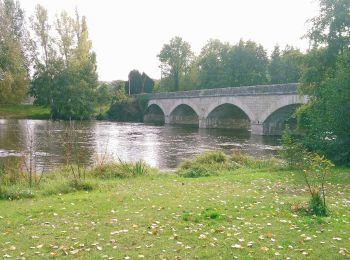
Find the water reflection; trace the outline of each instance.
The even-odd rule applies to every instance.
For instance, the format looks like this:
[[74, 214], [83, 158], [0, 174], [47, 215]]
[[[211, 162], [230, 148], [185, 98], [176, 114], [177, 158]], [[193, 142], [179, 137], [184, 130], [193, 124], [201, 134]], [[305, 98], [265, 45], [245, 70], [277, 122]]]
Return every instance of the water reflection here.
[[[87, 165], [94, 163], [98, 160], [111, 160], [136, 161], [141, 159], [152, 166], [162, 169], [173, 169], [183, 160], [206, 150], [220, 149], [229, 152], [237, 149], [259, 157], [270, 156], [275, 153], [279, 140], [274, 137], [253, 136], [247, 131], [237, 131], [226, 129], [201, 129], [170, 126], [153, 126], [135, 123], [98, 122], [94, 121], [84, 122], [74, 122], [72, 127], [69, 122], [38, 120], [0, 120], [0, 157], [15, 156], [21, 156], [32, 147], [36, 154], [36, 162], [38, 167], [52, 168], [63, 164], [67, 159]], [[67, 143], [71, 144], [71, 152], [67, 154]]]

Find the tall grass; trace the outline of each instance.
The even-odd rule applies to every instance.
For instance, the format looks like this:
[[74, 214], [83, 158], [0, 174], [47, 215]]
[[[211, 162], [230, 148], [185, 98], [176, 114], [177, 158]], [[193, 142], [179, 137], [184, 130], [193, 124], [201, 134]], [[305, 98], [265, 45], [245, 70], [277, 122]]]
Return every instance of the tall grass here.
[[85, 174], [84, 178], [77, 181], [76, 176], [72, 175], [72, 171], [77, 172], [79, 167], [76, 165], [68, 165], [47, 173], [43, 177], [35, 175], [35, 178], [41, 178], [40, 184], [30, 187], [27, 181], [28, 176], [26, 172], [16, 166], [10, 167], [11, 164], [1, 164], [0, 171], [0, 199], [8, 199], [13, 200], [17, 199], [30, 198], [41, 195], [45, 195], [64, 194], [79, 191], [88, 191], [96, 189], [99, 185], [99, 180], [131, 178], [153, 174], [157, 171], [151, 168], [141, 161], [134, 163], [128, 163], [120, 161], [119, 163], [107, 164], [100, 164], [89, 169], [85, 168], [84, 170]]
[[263, 169], [278, 170], [284, 167], [278, 159], [258, 160], [246, 155], [239, 152], [234, 152], [230, 155], [227, 155], [220, 151], [209, 151], [195, 157], [193, 159], [184, 161], [180, 166], [177, 172], [180, 176], [194, 178], [199, 177], [203, 177], [220, 174], [222, 172], [233, 172], [238, 169], [242, 168], [257, 169]]

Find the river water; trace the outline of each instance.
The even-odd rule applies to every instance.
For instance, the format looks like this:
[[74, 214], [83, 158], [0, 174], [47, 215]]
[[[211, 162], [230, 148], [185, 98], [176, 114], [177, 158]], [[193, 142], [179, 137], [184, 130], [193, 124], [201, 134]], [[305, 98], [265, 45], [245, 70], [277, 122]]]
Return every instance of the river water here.
[[228, 153], [238, 150], [260, 158], [269, 157], [276, 153], [280, 138], [272, 137], [253, 136], [247, 131], [239, 131], [224, 129], [208, 129], [188, 128], [177, 126], [155, 126], [138, 123], [126, 123], [99, 121], [77, 122], [72, 123], [61, 121], [35, 120], [8, 120], [0, 119], [0, 158], [15, 156], [25, 158], [31, 152], [35, 161], [35, 167], [40, 168], [51, 169], [61, 165], [68, 161], [78, 161], [82, 164], [89, 165], [103, 161], [120, 160], [128, 162], [142, 160], [152, 166], [162, 170], [172, 170], [183, 160], [207, 150], [222, 150]]

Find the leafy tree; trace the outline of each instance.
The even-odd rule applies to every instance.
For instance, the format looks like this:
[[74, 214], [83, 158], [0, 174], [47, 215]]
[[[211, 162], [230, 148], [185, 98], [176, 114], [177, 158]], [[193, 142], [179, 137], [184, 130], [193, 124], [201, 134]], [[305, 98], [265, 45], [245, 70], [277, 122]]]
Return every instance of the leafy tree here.
[[102, 108], [105, 104], [106, 105], [110, 104], [112, 97], [110, 89], [108, 85], [104, 83], [97, 88], [96, 93], [96, 103], [99, 105], [100, 109], [100, 114], [102, 114]]
[[85, 119], [90, 117], [94, 112], [94, 106], [96, 97], [95, 93], [97, 86], [96, 59], [95, 53], [91, 51], [92, 45], [88, 37], [88, 31], [85, 17], [80, 18], [77, 11], [75, 20], [69, 17], [64, 11], [56, 21], [56, 29], [59, 36], [55, 41], [51, 35], [51, 27], [46, 9], [39, 5], [36, 7], [36, 15], [33, 19], [33, 28], [38, 42], [42, 50], [35, 63], [36, 72], [34, 73], [31, 91], [36, 103], [47, 105], [51, 107], [51, 113], [53, 118], [69, 119]]
[[283, 83], [284, 79], [284, 72], [282, 69], [282, 60], [281, 56], [280, 47], [277, 45], [276, 45], [271, 55], [271, 59], [268, 67], [270, 79], [270, 82], [273, 84], [279, 83]]
[[198, 61], [197, 59], [193, 59], [188, 69], [182, 76], [180, 80], [180, 84], [179, 89], [183, 91], [197, 89], [201, 88], [200, 87], [199, 82], [200, 84], [199, 77], [199, 68]]
[[141, 92], [148, 93], [152, 93], [153, 91], [153, 90], [155, 84], [153, 80], [145, 73], [143, 72], [141, 76], [142, 78], [142, 89], [143, 91]]
[[268, 68], [270, 79], [270, 83], [275, 84], [288, 83], [292, 83], [299, 82], [301, 76], [303, 56], [299, 49], [296, 49], [292, 47], [288, 46], [281, 53], [278, 44], [272, 53], [270, 62]]
[[263, 47], [263, 46], [251, 41], [244, 42], [242, 39], [238, 44], [231, 49], [230, 57], [230, 61], [232, 73], [231, 86], [246, 86], [258, 84], [267, 84], [267, 70], [268, 60], [266, 52]]
[[202, 49], [198, 60], [199, 72], [199, 84], [200, 88], [209, 88], [226, 87], [230, 85], [230, 81], [231, 75], [229, 67], [229, 55], [231, 50], [231, 46], [227, 43], [223, 43], [218, 40], [211, 39]]
[[[320, 0], [321, 11], [320, 15], [312, 19], [312, 28], [308, 34], [315, 47], [307, 56], [305, 60], [305, 68], [302, 79], [304, 84], [301, 89], [302, 92], [310, 96], [310, 102], [299, 110], [299, 120], [301, 125], [305, 128], [306, 134], [304, 142], [308, 148], [326, 155], [336, 163], [341, 164], [350, 165], [350, 67], [350, 33], [348, 28], [350, 28], [350, 2], [342, 0]], [[324, 47], [316, 48], [320, 46]]]
[[53, 103], [52, 96], [55, 82], [58, 78], [54, 76], [59, 74], [63, 69], [63, 64], [58, 58], [54, 49], [54, 39], [50, 35], [51, 26], [49, 23], [48, 11], [42, 5], [37, 5], [35, 11], [35, 16], [31, 18], [36, 44], [36, 54], [34, 60], [34, 70], [35, 70], [30, 90], [30, 94], [35, 98], [35, 104], [49, 106]]
[[136, 94], [142, 93], [143, 89], [143, 81], [141, 73], [137, 70], [131, 70], [128, 76], [128, 87], [131, 95]]
[[171, 39], [169, 44], [164, 44], [164, 45], [161, 51], [158, 55], [158, 57], [161, 62], [162, 73], [172, 81], [172, 90], [178, 91], [179, 89], [181, 76], [188, 70], [191, 63], [193, 57], [193, 53], [192, 53], [190, 44], [182, 40], [182, 38], [177, 36]]
[[0, 0], [0, 103], [20, 103], [26, 96], [29, 83], [28, 62], [28, 57], [26, 56], [27, 48], [25, 44], [25, 37], [27, 37], [27, 31], [25, 27], [24, 14], [18, 2], [14, 2], [13, 0], [6, 0], [2, 1]]
[[327, 46], [327, 51], [329, 56], [328, 59], [329, 62], [334, 62], [338, 54], [344, 50], [349, 48], [350, 42], [350, 32], [349, 28], [350, 24], [350, 20], [349, 18], [350, 14], [349, 10], [350, 6], [350, 2], [347, 0], [319, 0], [320, 6], [320, 14], [308, 21], [313, 25], [306, 35], [310, 40], [315, 48], [322, 46]]
[[58, 43], [60, 52], [64, 59], [66, 64], [68, 63], [69, 59], [71, 56], [73, 51], [73, 47], [75, 43], [74, 35], [75, 33], [75, 24], [76, 24], [73, 18], [68, 15], [66, 11], [62, 11], [59, 17], [56, 18], [55, 28], [59, 36], [59, 40]]

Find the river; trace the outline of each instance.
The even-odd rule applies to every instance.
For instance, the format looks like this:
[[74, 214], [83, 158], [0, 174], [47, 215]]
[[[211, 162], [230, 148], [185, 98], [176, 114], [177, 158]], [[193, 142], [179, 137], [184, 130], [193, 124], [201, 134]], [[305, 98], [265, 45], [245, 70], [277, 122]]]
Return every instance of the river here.
[[78, 161], [82, 164], [89, 165], [103, 161], [120, 160], [128, 162], [142, 160], [148, 164], [161, 170], [172, 170], [183, 160], [207, 150], [222, 150], [229, 153], [236, 149], [259, 158], [269, 157], [275, 153], [280, 141], [278, 137], [255, 136], [246, 131], [240, 131], [225, 129], [201, 129], [176, 126], [155, 126], [138, 123], [126, 123], [99, 121], [70, 122], [41, 120], [10, 120], [0, 119], [0, 157], [4, 158], [9, 156], [26, 157], [31, 151], [35, 160], [35, 166], [39, 169], [52, 169], [63, 164], [67, 161]]

